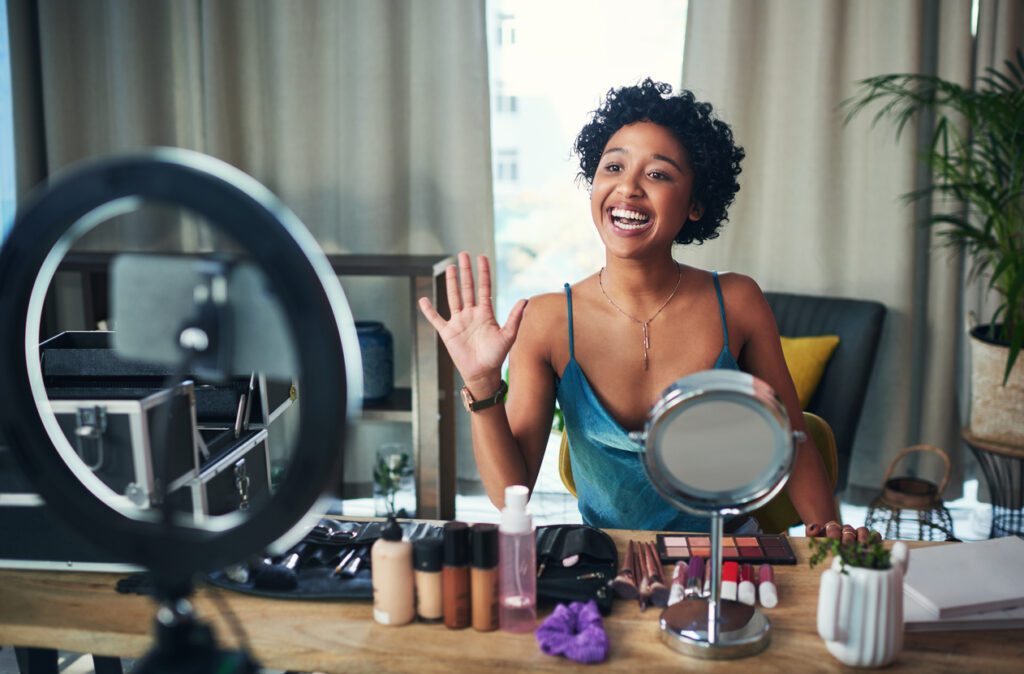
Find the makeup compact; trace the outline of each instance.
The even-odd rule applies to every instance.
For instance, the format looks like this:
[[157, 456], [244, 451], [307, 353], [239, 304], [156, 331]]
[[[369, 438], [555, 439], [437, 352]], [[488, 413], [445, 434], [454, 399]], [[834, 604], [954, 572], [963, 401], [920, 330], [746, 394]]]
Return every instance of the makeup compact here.
[[[786, 410], [769, 385], [751, 375], [735, 371], [704, 371], [682, 378], [663, 392], [651, 410], [643, 431], [630, 436], [643, 443], [645, 468], [652, 485], [668, 502], [686, 512], [710, 518], [708, 536], [671, 536], [658, 541], [664, 552], [686, 553], [691, 561], [688, 570], [692, 584], [699, 586], [695, 567], [710, 566], [709, 593], [692, 595], [664, 609], [659, 621], [662, 640], [672, 648], [688, 656], [710, 659], [738, 658], [757, 654], [769, 644], [771, 630], [769, 620], [757, 607], [721, 596], [723, 554], [727, 544], [739, 554], [756, 551], [759, 564], [776, 548], [763, 545], [759, 537], [722, 537], [725, 518], [748, 514], [781, 492], [793, 467], [796, 437], [791, 430]], [[741, 566], [738, 598], [749, 599], [745, 581], [752, 581], [749, 565]]]
[[[797, 564], [796, 557], [785, 535], [760, 534], [756, 535], [723, 535], [721, 540], [723, 561], [757, 564]], [[656, 535], [658, 555], [664, 564], [672, 564], [679, 561], [688, 561], [693, 557], [709, 557], [711, 544], [709, 535], [660, 534]]]

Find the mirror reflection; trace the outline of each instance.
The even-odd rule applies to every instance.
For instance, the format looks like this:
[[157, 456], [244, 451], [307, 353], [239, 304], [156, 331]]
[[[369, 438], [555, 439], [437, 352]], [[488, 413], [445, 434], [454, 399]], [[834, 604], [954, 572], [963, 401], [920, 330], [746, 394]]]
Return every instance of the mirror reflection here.
[[751, 485], [762, 485], [767, 475], [775, 472], [782, 457], [775, 439], [774, 429], [766, 417], [746, 404], [728, 400], [709, 400], [681, 409], [666, 422], [657, 439], [669, 449], [660, 454], [660, 465], [670, 480], [679, 488], [709, 498], [731, 497], [735, 492], [749, 489]]
[[40, 330], [39, 367], [47, 398], [42, 416], [52, 415], [51, 438], [69, 466], [91, 491], [123, 514], [138, 519], [153, 519], [165, 511], [179, 524], [220, 530], [238, 523], [264, 506], [291, 461], [297, 429], [298, 374], [294, 341], [280, 305], [265, 275], [251, 262], [242, 246], [193, 213], [159, 204], [143, 203], [130, 212], [107, 218], [72, 243], [47, 291]]

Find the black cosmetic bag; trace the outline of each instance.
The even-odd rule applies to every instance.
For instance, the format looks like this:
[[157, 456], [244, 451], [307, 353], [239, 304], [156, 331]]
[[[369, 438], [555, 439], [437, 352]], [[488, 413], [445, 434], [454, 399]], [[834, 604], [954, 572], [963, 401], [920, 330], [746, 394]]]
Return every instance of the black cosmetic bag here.
[[585, 525], [554, 525], [537, 528], [536, 535], [537, 569], [537, 594], [539, 600], [562, 603], [595, 601], [604, 616], [611, 612], [613, 596], [608, 584], [617, 574], [618, 553], [614, 542], [604, 531]]

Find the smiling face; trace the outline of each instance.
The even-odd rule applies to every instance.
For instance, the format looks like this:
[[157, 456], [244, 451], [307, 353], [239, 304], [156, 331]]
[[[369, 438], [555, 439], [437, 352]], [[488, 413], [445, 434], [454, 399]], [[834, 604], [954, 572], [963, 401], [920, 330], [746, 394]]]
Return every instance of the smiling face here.
[[591, 200], [592, 216], [605, 246], [611, 253], [630, 257], [669, 248], [687, 219], [696, 220], [700, 218], [699, 206], [692, 199], [694, 176], [686, 151], [672, 133], [664, 127], [650, 122], [638, 122], [621, 127], [608, 141], [593, 179]]

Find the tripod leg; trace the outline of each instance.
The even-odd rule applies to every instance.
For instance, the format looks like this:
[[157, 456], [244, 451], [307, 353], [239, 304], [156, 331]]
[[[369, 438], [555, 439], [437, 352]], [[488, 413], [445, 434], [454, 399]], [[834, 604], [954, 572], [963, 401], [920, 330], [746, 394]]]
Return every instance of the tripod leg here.
[[123, 670], [121, 661], [119, 657], [99, 656], [93, 655], [93, 659], [95, 674], [123, 674]]
[[58, 652], [54, 649], [14, 647], [20, 674], [58, 674]]

